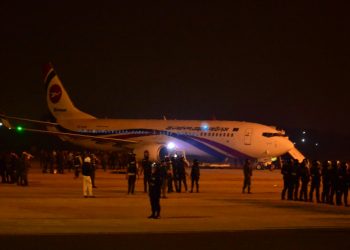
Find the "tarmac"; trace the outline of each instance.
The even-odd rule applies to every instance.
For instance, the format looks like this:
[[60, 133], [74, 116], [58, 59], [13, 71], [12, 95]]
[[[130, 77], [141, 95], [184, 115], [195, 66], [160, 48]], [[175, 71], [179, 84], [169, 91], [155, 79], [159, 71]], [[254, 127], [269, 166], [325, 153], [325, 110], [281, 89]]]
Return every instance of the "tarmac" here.
[[143, 191], [143, 181], [141, 177], [137, 182], [135, 195], [128, 195], [125, 175], [106, 172], [99, 169], [96, 173], [96, 184], [98, 188], [93, 190], [96, 198], [83, 199], [82, 188], [82, 178], [74, 179], [73, 172], [62, 174], [42, 174], [35, 164], [29, 175], [29, 187], [0, 183], [0, 249], [37, 249], [42, 247], [48, 249], [94, 249], [125, 249], [154, 249], [154, 243], [158, 242], [155, 248], [180, 249], [219, 249], [231, 248], [242, 249], [282, 249], [322, 249], [328, 249], [335, 244], [340, 247], [350, 247], [350, 207], [336, 206], [306, 202], [281, 200], [282, 177], [279, 170], [254, 171], [252, 182], [252, 194], [242, 194], [242, 170], [224, 169], [201, 170], [200, 193], [169, 193], [167, 199], [161, 199], [161, 220], [147, 219], [150, 214], [149, 198]]

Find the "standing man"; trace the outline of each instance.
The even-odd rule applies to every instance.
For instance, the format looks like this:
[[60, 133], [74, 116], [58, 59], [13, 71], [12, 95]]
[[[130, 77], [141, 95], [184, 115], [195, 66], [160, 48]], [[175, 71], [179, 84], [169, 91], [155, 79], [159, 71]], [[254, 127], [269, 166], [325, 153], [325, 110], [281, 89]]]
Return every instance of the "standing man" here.
[[97, 166], [97, 162], [98, 160], [95, 154], [91, 154], [91, 166], [92, 170], [91, 175], [92, 186], [93, 188], [97, 188], [97, 186], [95, 184], [95, 175]]
[[83, 162], [82, 158], [79, 152], [77, 153], [76, 154], [74, 158], [74, 177], [76, 180], [79, 176], [80, 170], [82, 168]]
[[191, 193], [193, 192], [194, 184], [195, 182], [196, 186], [196, 190], [197, 194], [199, 191], [199, 186], [200, 170], [199, 163], [197, 159], [194, 159], [193, 164], [191, 171]]
[[161, 161], [160, 170], [161, 188], [162, 198], [167, 198], [166, 194], [167, 182], [168, 181], [167, 166], [165, 160], [163, 160]]
[[330, 193], [329, 204], [334, 205], [334, 196], [336, 193], [338, 181], [338, 174], [337, 176], [339, 162], [337, 161], [333, 161], [331, 168], [329, 172], [330, 182]]
[[310, 169], [311, 181], [311, 186], [309, 196], [309, 201], [312, 202], [313, 202], [313, 195], [314, 189], [316, 192], [316, 197], [317, 203], [319, 203], [321, 202], [320, 197], [320, 190], [321, 174], [320, 163], [317, 161], [313, 161], [312, 165]]
[[341, 162], [341, 163], [338, 167], [337, 175], [338, 179], [337, 181], [336, 196], [336, 205], [342, 205], [342, 198], [344, 194], [346, 185], [346, 179], [347, 169], [346, 162]]
[[298, 196], [300, 181], [300, 165], [298, 161], [294, 161], [294, 164], [292, 169], [291, 174], [292, 181], [291, 181], [293, 188], [291, 189], [293, 193], [294, 199], [294, 200], [298, 200]]
[[187, 161], [186, 163], [185, 159], [183, 155], [181, 155], [179, 160], [178, 163], [178, 170], [177, 168], [178, 174], [178, 179], [179, 177], [178, 184], [178, 192], [181, 192], [181, 186], [182, 182], [183, 182], [186, 193], [188, 191], [186, 177], [186, 166], [188, 166]]
[[170, 193], [174, 192], [173, 185], [173, 179], [174, 175], [173, 172], [173, 168], [172, 163], [169, 157], [167, 156], [165, 159], [167, 171], [167, 176], [168, 182], [167, 180], [168, 186], [168, 193]]
[[350, 187], [350, 164], [348, 161], [346, 164], [346, 171], [345, 182], [344, 199], [344, 204], [347, 208], [349, 206], [348, 203], [348, 194]]
[[82, 166], [83, 184], [83, 194], [85, 198], [93, 198], [92, 186], [91, 175], [92, 170], [91, 167], [91, 159], [87, 154], [84, 158], [84, 161]]
[[324, 161], [322, 165], [321, 176], [322, 174], [322, 183], [323, 187], [321, 197], [321, 201], [324, 203], [329, 203], [330, 199], [330, 195], [329, 197], [330, 191], [330, 162], [328, 161]]
[[302, 201], [307, 201], [308, 188], [308, 184], [310, 179], [310, 174], [308, 166], [308, 161], [305, 159], [304, 159], [301, 165], [300, 170], [300, 175], [302, 184], [300, 192], [299, 200]]
[[285, 195], [288, 190], [288, 200], [292, 200], [292, 198], [289, 191], [291, 184], [290, 186], [291, 178], [291, 169], [293, 165], [293, 159], [291, 159], [287, 161], [289, 162], [285, 162], [283, 165], [281, 169], [281, 174], [283, 175], [283, 179], [284, 185], [281, 195], [281, 199], [284, 200], [285, 200]]
[[251, 161], [250, 159], [246, 159], [244, 166], [243, 165], [244, 181], [243, 186], [242, 193], [245, 193], [245, 189], [248, 188], [248, 194], [251, 194], [251, 184], [252, 170], [253, 172]]
[[152, 219], [159, 219], [160, 217], [160, 213], [161, 209], [160, 205], [161, 187], [160, 168], [158, 163], [153, 163], [151, 167], [151, 174], [149, 180], [149, 194], [151, 206], [152, 214], [147, 218]]
[[150, 160], [149, 159], [149, 152], [150, 151], [146, 150], [144, 152], [144, 157], [141, 163], [142, 167], [142, 169], [141, 171], [143, 172], [144, 180], [143, 178], [144, 184], [144, 192], [147, 193], [150, 179], [151, 178], [152, 168], [152, 164]]
[[128, 194], [134, 194], [136, 179], [137, 172], [137, 168], [135, 154], [130, 154], [129, 157], [129, 162], [127, 166], [127, 170], [128, 188]]

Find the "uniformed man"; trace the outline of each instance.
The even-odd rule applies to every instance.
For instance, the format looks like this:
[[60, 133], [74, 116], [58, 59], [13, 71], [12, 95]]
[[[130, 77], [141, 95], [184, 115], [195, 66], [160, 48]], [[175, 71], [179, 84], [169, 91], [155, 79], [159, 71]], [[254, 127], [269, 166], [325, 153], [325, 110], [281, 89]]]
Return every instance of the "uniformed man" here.
[[346, 185], [347, 166], [345, 162], [342, 162], [342, 163], [338, 165], [337, 177], [338, 177], [337, 181], [336, 196], [336, 203], [338, 206], [342, 205], [342, 198], [344, 194]]
[[93, 198], [94, 196], [92, 190], [91, 171], [92, 173], [91, 164], [91, 160], [90, 156], [86, 155], [84, 158], [82, 167], [83, 183], [83, 192], [84, 198]]
[[246, 159], [244, 166], [243, 165], [244, 181], [242, 191], [242, 193], [245, 193], [245, 189], [248, 188], [248, 194], [251, 194], [251, 184], [252, 170], [253, 172], [251, 161], [250, 159]]
[[98, 160], [95, 154], [91, 154], [91, 176], [92, 186], [93, 188], [97, 188], [97, 186], [95, 184], [95, 180], [97, 165]]
[[160, 174], [161, 184], [161, 188], [162, 198], [167, 198], [166, 193], [168, 177], [167, 169], [167, 165], [164, 159], [161, 161], [160, 168]]
[[149, 159], [149, 152], [150, 151], [146, 150], [144, 152], [144, 158], [143, 158], [141, 163], [142, 167], [141, 171], [143, 174], [144, 188], [144, 192], [147, 193], [150, 179], [151, 177], [152, 168], [152, 164], [150, 160]]
[[137, 175], [138, 174], [136, 161], [135, 154], [130, 154], [129, 157], [129, 161], [127, 166], [127, 170], [128, 188], [128, 194], [134, 194], [135, 188], [136, 179]]
[[281, 169], [281, 173], [283, 176], [283, 180], [284, 184], [283, 189], [281, 195], [281, 199], [284, 200], [285, 200], [285, 195], [288, 190], [288, 200], [292, 200], [292, 198], [290, 195], [289, 189], [291, 186], [290, 181], [291, 183], [291, 170], [293, 166], [293, 159], [291, 159], [289, 160], [283, 164]]
[[348, 161], [346, 164], [346, 172], [345, 181], [344, 198], [344, 204], [347, 208], [349, 206], [348, 203], [348, 194], [350, 187], [350, 164]]
[[294, 200], [298, 200], [298, 196], [300, 181], [300, 165], [298, 161], [294, 161], [294, 164], [291, 173], [292, 182], [291, 180], [292, 187], [291, 190], [293, 192]]
[[75, 179], [79, 177], [80, 171], [81, 167], [82, 169], [83, 162], [82, 158], [79, 152], [77, 153], [76, 154], [74, 158], [74, 177]]
[[193, 193], [194, 184], [196, 184], [196, 191], [198, 194], [199, 190], [199, 186], [200, 170], [199, 163], [197, 159], [194, 159], [193, 164], [191, 170], [191, 193]]
[[152, 214], [147, 218], [152, 219], [159, 219], [160, 217], [160, 213], [161, 209], [160, 204], [161, 188], [161, 184], [160, 167], [158, 163], [153, 163], [151, 167], [151, 174], [149, 180], [149, 193], [151, 208]]
[[313, 202], [313, 193], [315, 190], [316, 195], [316, 199], [317, 203], [319, 203], [321, 202], [320, 197], [320, 191], [321, 175], [320, 162], [314, 160], [310, 169], [311, 182], [311, 186], [309, 196], [309, 201], [312, 202]]
[[322, 187], [321, 201], [324, 203], [329, 203], [330, 201], [330, 174], [331, 166], [330, 161], [324, 161], [322, 165], [321, 176], [322, 174], [322, 183], [323, 189]]
[[167, 171], [167, 177], [168, 181], [167, 179], [168, 189], [168, 193], [170, 193], [174, 192], [173, 183], [173, 176], [174, 176], [173, 172], [173, 168], [172, 163], [169, 157], [166, 157], [165, 159]]
[[185, 159], [183, 155], [180, 155], [180, 157], [178, 161], [177, 167], [178, 177], [178, 188], [177, 192], [181, 192], [182, 187], [182, 183], [183, 183], [186, 193], [188, 190], [187, 186], [186, 173], [186, 168], [188, 165], [188, 164]]
[[310, 173], [308, 165], [308, 161], [305, 159], [304, 159], [300, 166], [300, 171], [301, 185], [302, 183], [299, 198], [300, 201], [307, 201], [308, 199], [308, 185], [310, 178]]
[[334, 196], [336, 193], [338, 181], [338, 177], [337, 175], [339, 162], [337, 161], [333, 161], [329, 172], [330, 182], [330, 191], [329, 204], [334, 205]]

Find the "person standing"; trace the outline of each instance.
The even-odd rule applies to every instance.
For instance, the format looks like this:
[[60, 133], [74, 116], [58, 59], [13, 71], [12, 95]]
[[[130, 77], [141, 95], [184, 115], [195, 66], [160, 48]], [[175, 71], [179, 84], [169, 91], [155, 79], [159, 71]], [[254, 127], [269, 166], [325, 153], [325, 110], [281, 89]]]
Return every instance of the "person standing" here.
[[329, 161], [324, 161], [322, 165], [321, 176], [322, 174], [322, 182], [323, 188], [322, 186], [321, 202], [325, 203], [329, 203], [330, 201], [330, 170], [331, 166]]
[[196, 191], [198, 194], [199, 190], [199, 186], [200, 170], [199, 163], [197, 159], [194, 159], [193, 164], [191, 170], [191, 193], [193, 193], [194, 184], [196, 184]]
[[338, 167], [337, 175], [337, 179], [336, 198], [336, 205], [340, 206], [341, 204], [342, 206], [342, 198], [344, 194], [345, 191], [346, 181], [347, 167], [345, 162], [342, 162]]
[[174, 192], [173, 183], [174, 179], [173, 166], [171, 161], [169, 157], [166, 157], [165, 159], [167, 171], [167, 177], [168, 181], [167, 179], [168, 189], [168, 193], [170, 193]]
[[294, 199], [295, 200], [297, 201], [298, 200], [298, 196], [300, 181], [300, 165], [298, 161], [294, 161], [294, 164], [291, 172], [291, 176], [292, 180], [291, 182], [293, 187], [291, 189], [293, 193]]
[[91, 175], [92, 186], [93, 188], [97, 188], [97, 186], [95, 184], [95, 178], [96, 174], [97, 162], [98, 160], [95, 154], [91, 154], [91, 166], [92, 170]]
[[313, 193], [315, 190], [317, 203], [319, 203], [321, 202], [320, 197], [320, 192], [321, 174], [320, 163], [317, 161], [313, 161], [312, 165], [310, 169], [311, 182], [311, 186], [309, 196], [309, 201], [312, 202], [313, 202]]
[[161, 185], [160, 168], [158, 163], [153, 163], [151, 167], [151, 174], [149, 180], [149, 193], [151, 208], [152, 214], [147, 218], [152, 219], [159, 219], [160, 217], [160, 213], [161, 209], [160, 204], [161, 189]]
[[92, 190], [91, 171], [92, 173], [91, 164], [91, 159], [89, 156], [85, 156], [83, 162], [82, 168], [83, 182], [83, 194], [85, 198], [93, 198], [94, 196]]
[[149, 159], [149, 152], [150, 151], [146, 150], [144, 152], [144, 157], [141, 163], [142, 167], [143, 178], [144, 184], [144, 192], [147, 193], [148, 191], [149, 182], [151, 177], [152, 168], [152, 164], [150, 160]]
[[292, 199], [290, 195], [289, 189], [291, 185], [290, 183], [291, 181], [291, 169], [293, 165], [293, 159], [291, 159], [289, 160], [283, 164], [281, 169], [281, 173], [283, 176], [283, 180], [284, 184], [283, 189], [281, 195], [281, 199], [284, 200], [285, 200], [285, 196], [287, 191], [288, 191], [288, 200], [290, 200]]
[[178, 188], [177, 192], [180, 192], [181, 194], [181, 188], [183, 182], [185, 190], [187, 193], [188, 189], [187, 187], [186, 172], [186, 166], [188, 166], [188, 164], [185, 160], [184, 156], [182, 154], [179, 159], [177, 167], [178, 175]]
[[83, 162], [82, 158], [79, 152], [77, 153], [76, 154], [74, 158], [74, 178], [76, 179], [78, 178], [80, 173], [80, 169], [82, 168]]
[[310, 178], [310, 174], [308, 166], [308, 162], [305, 158], [301, 164], [300, 171], [300, 176], [302, 185], [301, 188], [299, 198], [300, 201], [307, 201], [308, 197], [307, 198], [308, 192], [308, 185]]
[[350, 187], [350, 164], [348, 161], [346, 164], [346, 172], [345, 181], [344, 198], [344, 204], [347, 208], [349, 206], [348, 203], [348, 194]]
[[127, 166], [127, 170], [128, 188], [128, 194], [134, 194], [135, 188], [136, 178], [137, 172], [137, 168], [135, 154], [130, 154], [129, 157], [129, 162]]
[[168, 179], [167, 166], [165, 160], [163, 160], [161, 161], [160, 170], [161, 188], [162, 198], [167, 198], [166, 194], [167, 184]]
[[333, 162], [330, 169], [329, 173], [330, 181], [330, 193], [329, 204], [334, 205], [334, 196], [336, 193], [338, 183], [338, 174], [337, 176], [339, 162], [337, 161], [333, 161]]
[[252, 170], [253, 172], [251, 161], [250, 159], [246, 159], [244, 166], [243, 165], [244, 181], [242, 191], [242, 193], [246, 193], [245, 192], [246, 187], [248, 190], [248, 194], [251, 194], [251, 184]]

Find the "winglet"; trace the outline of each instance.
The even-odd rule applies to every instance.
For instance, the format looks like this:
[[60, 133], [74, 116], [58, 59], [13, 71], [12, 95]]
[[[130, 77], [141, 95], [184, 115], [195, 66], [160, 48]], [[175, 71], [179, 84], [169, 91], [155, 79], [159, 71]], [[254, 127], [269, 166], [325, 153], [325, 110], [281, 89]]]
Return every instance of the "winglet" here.
[[51, 70], [53, 70], [53, 67], [51, 62], [48, 63], [44, 65], [43, 66], [43, 76], [45, 82], [46, 80], [46, 79]]

